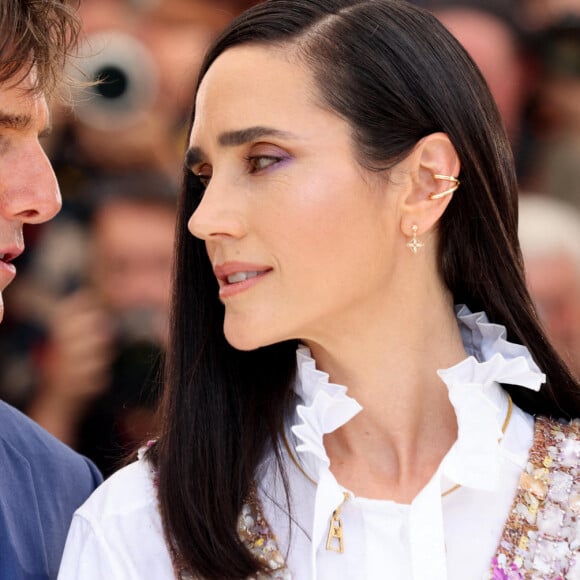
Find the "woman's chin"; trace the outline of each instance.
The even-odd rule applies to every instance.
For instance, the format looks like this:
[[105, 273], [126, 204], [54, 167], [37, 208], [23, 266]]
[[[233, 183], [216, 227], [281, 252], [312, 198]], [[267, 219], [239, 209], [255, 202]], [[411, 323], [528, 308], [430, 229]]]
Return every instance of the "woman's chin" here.
[[225, 337], [228, 343], [234, 348], [241, 351], [249, 351], [257, 349], [271, 343], [265, 342], [256, 332], [245, 332], [238, 329], [228, 329], [226, 325], [224, 329]]
[[281, 342], [286, 339], [274, 335], [273, 333], [268, 333], [260, 332], [255, 329], [250, 329], [247, 327], [242, 328], [230, 326], [226, 323], [224, 326], [224, 334], [227, 341], [233, 348], [242, 351], [249, 351]]

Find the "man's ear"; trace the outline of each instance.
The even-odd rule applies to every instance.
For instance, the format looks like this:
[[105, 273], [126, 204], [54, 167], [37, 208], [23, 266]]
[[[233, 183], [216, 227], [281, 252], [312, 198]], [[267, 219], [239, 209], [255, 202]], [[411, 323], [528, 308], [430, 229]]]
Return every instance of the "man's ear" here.
[[405, 236], [412, 236], [414, 225], [418, 236], [432, 230], [437, 224], [459, 185], [460, 162], [455, 149], [448, 136], [444, 133], [433, 133], [420, 140], [406, 160], [408, 164], [407, 170], [412, 180], [412, 184], [407, 193], [401, 201], [401, 230]]

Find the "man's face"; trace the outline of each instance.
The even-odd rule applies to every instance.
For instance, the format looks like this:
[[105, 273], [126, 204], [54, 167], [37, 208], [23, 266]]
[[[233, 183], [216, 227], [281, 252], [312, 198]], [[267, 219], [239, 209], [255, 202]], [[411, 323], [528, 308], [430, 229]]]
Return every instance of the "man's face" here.
[[[144, 203], [137, 200], [120, 199], [108, 201], [95, 212], [91, 239], [92, 247], [91, 274], [94, 286], [106, 306], [114, 315], [121, 326], [125, 323], [142, 338], [146, 337], [153, 340], [164, 340], [168, 314], [175, 220], [174, 210], [161, 204]], [[130, 329], [124, 328], [125, 333]]]
[[16, 270], [11, 261], [24, 250], [23, 231], [23, 223], [35, 224], [50, 220], [61, 208], [61, 198], [55, 175], [48, 159], [39, 142], [39, 137], [49, 130], [49, 114], [45, 96], [29, 92], [34, 80], [33, 71], [18, 83], [0, 84], [0, 322], [5, 311], [1, 294], [14, 278]]

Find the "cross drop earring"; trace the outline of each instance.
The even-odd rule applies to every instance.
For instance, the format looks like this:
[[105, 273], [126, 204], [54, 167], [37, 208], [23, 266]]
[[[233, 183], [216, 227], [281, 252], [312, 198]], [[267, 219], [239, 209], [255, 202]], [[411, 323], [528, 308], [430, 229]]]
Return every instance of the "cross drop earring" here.
[[414, 224], [411, 229], [412, 229], [412, 237], [410, 241], [406, 245], [415, 255], [418, 250], [424, 246], [424, 243], [420, 241], [417, 237], [417, 233], [418, 229], [417, 225]]

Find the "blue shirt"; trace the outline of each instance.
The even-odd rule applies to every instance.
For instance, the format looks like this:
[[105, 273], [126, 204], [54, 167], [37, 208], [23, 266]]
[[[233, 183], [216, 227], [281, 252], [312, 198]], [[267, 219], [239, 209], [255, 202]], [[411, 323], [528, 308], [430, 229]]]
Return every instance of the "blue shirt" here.
[[89, 460], [70, 449], [16, 409], [0, 401], [0, 580], [35, 580], [56, 578], [68, 530], [73, 513], [102, 481], [101, 474]]

